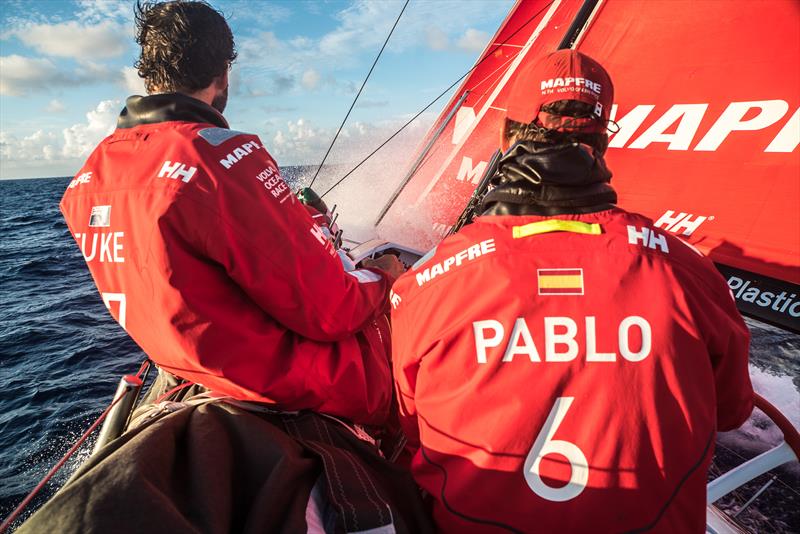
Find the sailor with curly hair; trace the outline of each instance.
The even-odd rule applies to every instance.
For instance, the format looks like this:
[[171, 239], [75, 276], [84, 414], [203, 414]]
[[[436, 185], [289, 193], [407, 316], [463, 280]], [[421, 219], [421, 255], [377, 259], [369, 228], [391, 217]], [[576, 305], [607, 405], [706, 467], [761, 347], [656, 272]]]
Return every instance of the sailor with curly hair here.
[[386, 256], [361, 269], [345, 270], [333, 244], [283, 180], [277, 164], [257, 136], [230, 129], [223, 115], [228, 94], [229, 68], [236, 57], [233, 36], [223, 16], [205, 2], [137, 3], [136, 22], [141, 55], [136, 64], [149, 95], [129, 97], [114, 131], [94, 150], [63, 197], [60, 207], [109, 311], [161, 371], [131, 429], [96, 452], [61, 491], [22, 527], [22, 532], [300, 532], [312, 529], [425, 532], [427, 520], [410, 474], [382, 459], [369, 431], [386, 424], [392, 399], [387, 311], [389, 287], [404, 267], [395, 256]]

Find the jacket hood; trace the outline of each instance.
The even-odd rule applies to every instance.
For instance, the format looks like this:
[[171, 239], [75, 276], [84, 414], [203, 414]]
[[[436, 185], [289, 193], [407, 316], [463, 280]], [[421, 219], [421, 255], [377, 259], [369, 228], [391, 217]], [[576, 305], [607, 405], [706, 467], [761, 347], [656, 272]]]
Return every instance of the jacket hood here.
[[592, 153], [578, 143], [552, 144], [526, 141], [517, 143], [501, 158], [497, 172], [490, 182], [493, 189], [484, 197], [480, 211], [482, 215], [523, 215], [528, 214], [551, 215], [569, 213], [586, 213], [609, 209], [617, 200], [617, 195], [609, 184], [612, 174], [608, 169], [602, 156]]
[[202, 123], [209, 123], [222, 128], [229, 128], [227, 121], [216, 109], [201, 101], [186, 95], [178, 93], [168, 93], [145, 96], [131, 95], [126, 101], [126, 107], [121, 111], [117, 124], [117, 128], [125, 129], [141, 125], [172, 121], [180, 121]]

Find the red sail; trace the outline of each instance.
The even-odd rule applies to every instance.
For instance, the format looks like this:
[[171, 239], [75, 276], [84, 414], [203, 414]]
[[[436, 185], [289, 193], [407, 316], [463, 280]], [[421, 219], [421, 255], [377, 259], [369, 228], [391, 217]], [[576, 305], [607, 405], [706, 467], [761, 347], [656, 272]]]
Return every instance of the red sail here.
[[[797, 1], [703, 0], [651, 0], [644, 2], [599, 0], [574, 47], [602, 62], [612, 76], [616, 92], [613, 114], [621, 129], [612, 137], [607, 159], [622, 207], [651, 216], [658, 226], [682, 237], [708, 254], [725, 274], [742, 310], [796, 331], [800, 322], [800, 135], [800, 5]], [[457, 92], [472, 91], [379, 227], [380, 235], [423, 248], [433, 245], [456, 218], [492, 152], [497, 149], [507, 90], [513, 83], [514, 69], [520, 61], [530, 61], [557, 48], [583, 2], [570, 0], [546, 2], [522, 0], [514, 9], [484, 54], [494, 52], [496, 56], [482, 62]], [[510, 42], [497, 48], [507, 35], [544, 7], [540, 17]], [[455, 97], [441, 117], [457, 102]]]
[[531, 0], [518, 2], [479, 58], [475, 68], [463, 83], [431, 129], [425, 144], [440, 127], [464, 93], [469, 92], [453, 118], [449, 121], [418, 169], [378, 226], [381, 237], [421, 249], [429, 248], [440, 240], [459, 215], [500, 141], [499, 132], [504, 117], [506, 93], [520, 64], [555, 49], [581, 5], [577, 0]]

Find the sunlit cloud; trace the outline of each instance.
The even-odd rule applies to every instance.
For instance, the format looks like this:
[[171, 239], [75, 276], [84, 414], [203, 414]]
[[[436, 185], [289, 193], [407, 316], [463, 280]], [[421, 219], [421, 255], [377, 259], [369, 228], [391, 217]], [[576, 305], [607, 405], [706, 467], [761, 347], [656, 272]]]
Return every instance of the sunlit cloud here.
[[430, 27], [425, 30], [425, 41], [428, 47], [433, 50], [444, 50], [448, 48], [449, 44], [449, 40], [447, 34], [440, 28], [433, 26]]
[[63, 81], [62, 76], [55, 64], [50, 60], [42, 58], [33, 58], [16, 55], [0, 56], [0, 94], [4, 95], [17, 96], [27, 93], [31, 90], [35, 90], [42, 86], [46, 86]]
[[320, 74], [316, 70], [312, 69], [307, 69], [303, 74], [301, 80], [303, 87], [309, 90], [314, 90], [319, 86], [320, 78]]
[[96, 108], [86, 113], [86, 122], [74, 125], [63, 130], [64, 143], [62, 149], [62, 155], [66, 157], [86, 157], [99, 142], [113, 131], [120, 109], [121, 102], [113, 100], [100, 101]]
[[485, 32], [470, 28], [458, 39], [457, 44], [458, 47], [466, 51], [473, 52], [481, 52], [486, 46], [490, 38], [489, 34]]
[[62, 112], [66, 109], [64, 105], [61, 101], [57, 99], [52, 99], [48, 104], [45, 109], [46, 112], [51, 113], [58, 113]]
[[0, 131], [0, 158], [5, 166], [24, 165], [28, 162], [45, 161], [61, 161], [77, 163], [88, 155], [95, 146], [113, 130], [122, 104], [118, 101], [108, 100], [99, 103], [87, 113], [85, 122], [75, 124], [62, 130], [59, 136], [57, 132], [40, 129], [27, 136], [18, 136], [6, 131]]
[[127, 92], [132, 95], [145, 95], [146, 91], [143, 78], [139, 77], [137, 70], [135, 68], [125, 66], [122, 70], [122, 82]]
[[114, 58], [123, 54], [130, 45], [130, 38], [121, 25], [110, 21], [85, 25], [75, 21], [53, 24], [28, 24], [8, 32], [7, 35], [16, 37], [27, 46], [46, 56], [71, 58], [80, 61]]
[[[212, 0], [230, 21], [240, 55], [230, 74], [230, 99], [227, 115], [234, 128], [258, 133], [282, 165], [312, 163], [322, 156], [402, 6], [402, 0], [348, 0], [329, 2], [254, 3], [244, 0]], [[2, 1], [0, 79], [3, 113], [3, 176], [7, 177], [10, 162], [22, 169], [34, 162], [69, 162], [67, 175], [79, 166], [82, 158], [112, 128], [124, 96], [145, 93], [143, 82], [132, 65], [137, 48], [133, 38], [133, 2], [129, 0], [74, 0], [55, 3]], [[417, 98], [438, 93], [443, 82], [428, 75], [419, 81], [414, 70], [403, 72], [402, 80], [397, 78], [398, 69], [408, 69], [410, 55], [424, 63], [430, 56], [471, 58], [484, 44], [495, 21], [486, 15], [499, 10], [493, 0], [411, 1], [330, 156], [331, 161], [352, 161], [369, 152], [398, 125], [398, 113], [414, 112]], [[504, 0], [503, 11], [512, 1]], [[44, 176], [25, 171], [20, 174]]]

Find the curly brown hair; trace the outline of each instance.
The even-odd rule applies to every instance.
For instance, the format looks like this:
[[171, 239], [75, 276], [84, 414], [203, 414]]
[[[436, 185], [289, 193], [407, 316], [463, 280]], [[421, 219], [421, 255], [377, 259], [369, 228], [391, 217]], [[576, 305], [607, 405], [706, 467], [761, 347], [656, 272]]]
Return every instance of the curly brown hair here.
[[179, 0], [166, 2], [137, 2], [135, 9], [136, 41], [141, 47], [141, 55], [134, 65], [145, 82], [148, 93], [163, 92], [174, 92], [193, 93], [209, 86], [215, 78], [224, 74], [237, 56], [232, 33], [223, 15], [204, 1], [186, 1]]
[[573, 100], [562, 100], [543, 105], [541, 111], [557, 116], [562, 117], [561, 125], [562, 131], [544, 128], [535, 121], [527, 124], [507, 119], [504, 126], [503, 135], [506, 140], [542, 142], [546, 143], [557, 144], [577, 141], [593, 147], [601, 154], [605, 153], [608, 146], [608, 133], [588, 133], [576, 129], [570, 130], [570, 119], [585, 119], [592, 118], [594, 106], [585, 102]]

